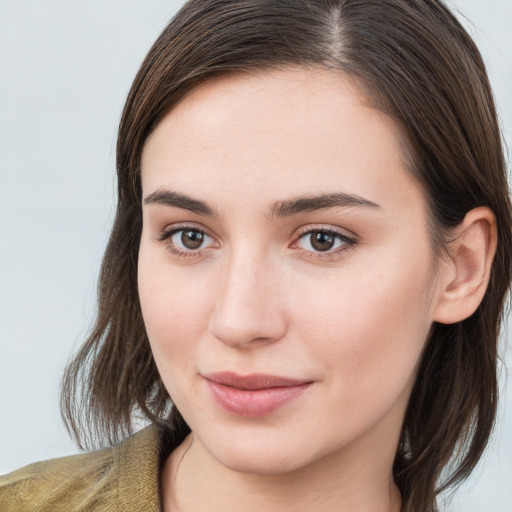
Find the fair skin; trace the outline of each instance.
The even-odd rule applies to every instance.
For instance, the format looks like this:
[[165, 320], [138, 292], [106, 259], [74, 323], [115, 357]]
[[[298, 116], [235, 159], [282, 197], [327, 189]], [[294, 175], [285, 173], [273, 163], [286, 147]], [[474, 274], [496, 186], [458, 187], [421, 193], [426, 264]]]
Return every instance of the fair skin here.
[[[470, 315], [478, 305], [486, 288], [495, 242], [494, 217], [483, 207], [468, 213], [445, 257], [435, 256], [429, 236], [426, 203], [421, 190], [406, 168], [398, 128], [391, 119], [370, 107], [350, 80], [328, 71], [294, 68], [252, 75], [237, 74], [214, 79], [196, 89], [166, 116], [146, 142], [142, 158], [143, 224], [139, 258], [139, 293], [147, 332], [164, 385], [193, 432], [165, 461], [161, 484], [165, 511], [233, 511], [399, 512], [401, 499], [391, 471], [405, 412], [429, 329], [434, 321], [452, 323]], [[237, 392], [223, 403], [210, 379], [213, 372], [232, 372], [240, 378], [261, 373], [302, 382], [290, 400], [269, 408], [265, 394], [259, 403], [256, 390]]]

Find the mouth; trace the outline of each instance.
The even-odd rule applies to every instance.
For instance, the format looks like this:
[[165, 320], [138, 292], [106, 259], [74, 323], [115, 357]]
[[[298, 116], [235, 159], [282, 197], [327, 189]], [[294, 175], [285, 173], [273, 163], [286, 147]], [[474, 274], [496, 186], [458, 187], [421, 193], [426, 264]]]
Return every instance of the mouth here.
[[226, 411], [239, 416], [255, 418], [269, 414], [301, 396], [313, 383], [312, 381], [293, 379], [286, 377], [262, 374], [239, 375], [232, 372], [217, 372], [203, 375], [215, 402]]

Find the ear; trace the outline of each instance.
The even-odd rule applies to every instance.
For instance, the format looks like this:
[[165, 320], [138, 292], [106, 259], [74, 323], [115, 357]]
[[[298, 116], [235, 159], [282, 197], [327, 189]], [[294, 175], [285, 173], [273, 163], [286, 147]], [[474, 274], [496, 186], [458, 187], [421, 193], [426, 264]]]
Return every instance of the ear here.
[[496, 250], [497, 238], [496, 219], [492, 211], [487, 207], [478, 207], [468, 212], [463, 221], [454, 231], [451, 241], [448, 245], [448, 256], [440, 265], [439, 293], [438, 300], [435, 307], [433, 320], [440, 323], [449, 324], [464, 320], [474, 313], [483, 299], [489, 281], [492, 262]]

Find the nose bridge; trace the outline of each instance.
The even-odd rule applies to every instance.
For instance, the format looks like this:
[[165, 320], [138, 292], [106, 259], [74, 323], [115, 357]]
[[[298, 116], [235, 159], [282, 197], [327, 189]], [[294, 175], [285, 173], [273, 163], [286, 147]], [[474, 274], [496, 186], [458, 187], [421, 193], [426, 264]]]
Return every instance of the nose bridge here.
[[244, 245], [233, 250], [224, 263], [224, 269], [216, 298], [216, 304], [212, 320], [211, 330], [215, 337], [227, 344], [239, 347], [246, 345], [255, 340], [264, 341], [271, 341], [276, 340], [283, 336], [286, 326], [285, 319], [278, 300], [279, 273], [269, 256], [268, 251], [256, 251], [250, 244]]

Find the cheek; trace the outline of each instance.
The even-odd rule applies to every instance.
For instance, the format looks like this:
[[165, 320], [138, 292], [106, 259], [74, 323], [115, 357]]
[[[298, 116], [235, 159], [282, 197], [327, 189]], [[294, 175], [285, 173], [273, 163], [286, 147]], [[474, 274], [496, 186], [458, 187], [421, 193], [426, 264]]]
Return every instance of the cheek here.
[[[394, 262], [387, 257], [385, 266], [376, 264], [364, 266], [364, 272], [351, 268], [337, 279], [332, 279], [314, 299], [297, 306], [297, 335], [308, 352], [308, 359], [319, 361], [326, 369], [326, 374], [334, 393], [349, 407], [358, 403], [375, 404], [374, 408], [387, 406], [408, 387], [417, 367], [432, 322], [429, 304], [431, 278], [429, 262], [411, 260]], [[308, 283], [303, 282], [304, 289], [298, 293], [303, 296], [312, 296]], [[392, 274], [387, 268], [398, 270]]]
[[189, 268], [184, 270], [176, 267], [171, 267], [164, 251], [150, 251], [141, 245], [138, 270], [138, 288], [142, 312], [146, 329], [157, 367], [169, 392], [171, 385], [170, 377], [184, 373], [194, 365], [193, 354], [206, 327], [211, 301], [209, 297], [209, 290], [198, 272]]

